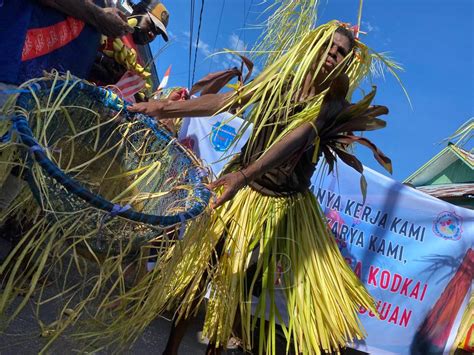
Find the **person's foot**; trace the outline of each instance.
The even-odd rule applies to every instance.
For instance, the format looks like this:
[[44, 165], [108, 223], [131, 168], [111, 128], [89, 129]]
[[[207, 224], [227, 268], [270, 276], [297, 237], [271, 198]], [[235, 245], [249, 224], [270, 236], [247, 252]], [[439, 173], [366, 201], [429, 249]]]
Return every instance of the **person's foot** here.
[[231, 350], [235, 349], [239, 349], [237, 348], [241, 347], [242, 343], [241, 339], [231, 336], [228, 341], [227, 346], [226, 348]]
[[197, 332], [197, 339], [200, 344], [207, 345], [209, 344], [209, 339], [207, 337], [203, 336], [203, 332], [202, 331], [198, 331], [200, 332]]
[[[231, 350], [233, 350], [239, 348], [241, 345], [241, 341], [239, 338], [235, 337], [230, 337], [227, 344], [226, 349]], [[203, 335], [202, 331], [199, 331], [197, 334], [197, 338], [199, 343], [206, 345], [210, 344], [209, 343], [209, 339]]]

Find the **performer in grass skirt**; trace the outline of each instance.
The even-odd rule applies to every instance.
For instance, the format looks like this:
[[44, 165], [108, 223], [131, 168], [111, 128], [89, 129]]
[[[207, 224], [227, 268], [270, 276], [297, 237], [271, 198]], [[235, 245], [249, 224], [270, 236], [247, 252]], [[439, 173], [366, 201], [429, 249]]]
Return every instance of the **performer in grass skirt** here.
[[[203, 334], [211, 340], [207, 353], [219, 353], [236, 327], [246, 349], [252, 348], [254, 329], [259, 326], [258, 353], [276, 353], [275, 327], [283, 320], [274, 302], [276, 288], [282, 288], [286, 297], [289, 319], [283, 330], [288, 342], [288, 350], [309, 354], [338, 351], [349, 341], [365, 337], [357, 313], [360, 305], [374, 311], [373, 300], [342, 257], [326, 223], [320, 207], [309, 189], [316, 161], [323, 154], [331, 168], [336, 155], [360, 171], [363, 165], [344, 149], [355, 141], [370, 147], [379, 162], [390, 170], [390, 161], [371, 143], [351, 132], [382, 128], [385, 122], [375, 117], [388, 112], [384, 106], [370, 106], [375, 90], [354, 106], [345, 101], [368, 72], [374, 55], [341, 23], [332, 21], [302, 36], [295, 44], [267, 66], [255, 80], [232, 93], [208, 95], [189, 101], [173, 102], [165, 100], [136, 104], [130, 110], [162, 118], [208, 116], [240, 106], [237, 115], [249, 109], [248, 122], [254, 125], [252, 136], [245, 146], [238, 160], [211, 187], [219, 189], [210, 226], [190, 222], [183, 238], [158, 263], [156, 268], [122, 298], [122, 306], [109, 326], [110, 336], [122, 328], [121, 340], [131, 340], [136, 336], [135, 329], [142, 329], [159, 313], [166, 309], [177, 309], [174, 326], [165, 353], [176, 354], [183, 333], [181, 325], [194, 313], [204, 297], [207, 286], [211, 287]], [[261, 289], [255, 314], [263, 319], [267, 310], [269, 314], [267, 325], [251, 317], [252, 295], [255, 288]], [[252, 252], [259, 246], [255, 274], [247, 274]], [[282, 282], [276, 281], [277, 274]]]

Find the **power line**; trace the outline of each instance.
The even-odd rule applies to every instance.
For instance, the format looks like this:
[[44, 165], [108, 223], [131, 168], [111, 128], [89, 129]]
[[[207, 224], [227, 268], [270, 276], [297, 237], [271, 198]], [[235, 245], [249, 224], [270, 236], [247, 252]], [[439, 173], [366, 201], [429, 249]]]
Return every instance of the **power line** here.
[[194, 16], [195, 0], [191, 0], [190, 17], [190, 35], [189, 43], [188, 64], [188, 86], [190, 89], [191, 85], [191, 73], [192, 53], [192, 46], [193, 34], [194, 20]]
[[[224, 10], [225, 4], [225, 0], [223, 0], [218, 23], [216, 34], [214, 42], [212, 49], [212, 52], [214, 52], [216, 48], [217, 41], [219, 33]], [[208, 72], [210, 72], [213, 61], [212, 57], [210, 60]]]
[[[195, 73], [197, 56], [199, 44], [200, 34], [202, 22], [204, 6], [204, 0], [202, 0], [201, 5], [201, 7], [199, 19], [198, 31], [197, 35], [195, 52], [194, 61], [193, 71], [191, 84], [195, 83], [194, 82]], [[191, 87], [191, 86], [192, 85], [188, 86]]]
[[[245, 12], [246, 4], [245, 0], [244, 1], [244, 20], [243, 25], [239, 32], [238, 39], [241, 40], [244, 45], [245, 45], [245, 32], [242, 31], [244, 31], [247, 24], [247, 20], [251, 9], [253, 5], [253, 0], [251, 0], [248, 8]], [[243, 38], [242, 36], [243, 33]], [[241, 39], [242, 37], [242, 41]]]
[[[244, 0], [243, 12], [244, 16], [243, 18], [244, 20], [242, 27], [239, 34], [239, 40], [240, 40], [242, 33], [242, 32], [246, 25], [246, 20], [248, 12], [246, 12], [246, 0]], [[250, 10], [250, 7], [249, 8]]]

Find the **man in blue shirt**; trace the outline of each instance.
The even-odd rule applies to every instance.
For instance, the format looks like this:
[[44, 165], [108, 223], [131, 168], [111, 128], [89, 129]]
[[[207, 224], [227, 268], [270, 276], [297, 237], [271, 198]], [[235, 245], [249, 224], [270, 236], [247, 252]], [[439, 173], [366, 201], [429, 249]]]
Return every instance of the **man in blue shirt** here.
[[[121, 36], [134, 31], [128, 24], [126, 16], [116, 8], [106, 7], [105, 0], [2, 0], [0, 4], [0, 69], [0, 110], [17, 85], [32, 78], [43, 76], [43, 71], [50, 71], [54, 69], [64, 72], [68, 71], [77, 76], [83, 78], [87, 77], [94, 61], [100, 42], [101, 34], [114, 37]], [[14, 169], [1, 184], [0, 189], [0, 212], [8, 207], [21, 190], [25, 183]], [[15, 239], [14, 226], [5, 225], [2, 230], [7, 231], [7, 237]]]
[[34, 77], [41, 76], [44, 70], [57, 69], [61, 71], [68, 71], [77, 76], [83, 78], [87, 76], [95, 58], [101, 34], [109, 36], [120, 36], [133, 32], [133, 28], [128, 26], [126, 16], [116, 8], [106, 7], [103, 0], [5, 0], [0, 7], [0, 53], [8, 54], [0, 57], [0, 83], [18, 84]]

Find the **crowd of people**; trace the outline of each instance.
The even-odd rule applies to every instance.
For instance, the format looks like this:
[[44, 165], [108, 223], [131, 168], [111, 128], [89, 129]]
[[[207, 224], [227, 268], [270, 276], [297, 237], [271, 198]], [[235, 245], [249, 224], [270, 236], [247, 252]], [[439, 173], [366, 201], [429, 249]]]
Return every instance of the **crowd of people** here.
[[[309, 31], [265, 68], [254, 80], [229, 93], [210, 93], [191, 100], [182, 92], [164, 100], [150, 100], [138, 90], [134, 93], [135, 104], [127, 109], [162, 119], [185, 117], [211, 116], [221, 111], [244, 112], [254, 128], [250, 138], [239, 156], [209, 188], [219, 192], [217, 199], [211, 203], [212, 212], [210, 224], [199, 226], [188, 225], [183, 240], [173, 246], [168, 258], [158, 259], [153, 270], [117, 298], [122, 306], [117, 310], [116, 334], [140, 332], [155, 317], [168, 309], [176, 309], [176, 314], [165, 354], [176, 354], [192, 314], [201, 303], [207, 288], [211, 289], [203, 333], [209, 340], [207, 354], [220, 354], [233, 334], [241, 337], [244, 349], [252, 349], [254, 329], [258, 329], [260, 340], [256, 348], [259, 353], [276, 353], [275, 329], [280, 322], [274, 301], [276, 289], [273, 276], [279, 268], [290, 270], [283, 275], [283, 290], [289, 315], [289, 326], [282, 325], [288, 343], [296, 352], [311, 353], [338, 351], [350, 340], [364, 337], [357, 314], [359, 305], [374, 310], [374, 302], [342, 257], [332, 236], [325, 224], [321, 209], [309, 189], [316, 162], [323, 154], [330, 162], [332, 153], [349, 160], [346, 150], [351, 138], [338, 139], [352, 129], [346, 121], [365, 122], [387, 112], [385, 107], [370, 105], [373, 94], [354, 106], [347, 101], [349, 95], [369, 71], [371, 59], [367, 49], [344, 23], [334, 21]], [[100, 85], [116, 85], [130, 70], [142, 75], [145, 63], [137, 66], [120, 59], [122, 46], [133, 48], [150, 43], [159, 35], [167, 41], [168, 12], [159, 0], [144, 0], [128, 8], [123, 2], [92, 0], [21, 0], [3, 2], [0, 8], [0, 50], [11, 55], [0, 57], [0, 97], [3, 101], [21, 83], [52, 70], [67, 72]], [[0, 209], [7, 208], [22, 186], [21, 177], [13, 170], [2, 186]], [[251, 316], [254, 297], [258, 297], [256, 314], [263, 319], [268, 308], [273, 315], [266, 321], [255, 322]], [[145, 314], [135, 314], [136, 302], [146, 304], [150, 298], [155, 300]], [[137, 301], [136, 290], [147, 290]], [[339, 117], [347, 117], [339, 129]], [[361, 123], [357, 128], [365, 130]]]

